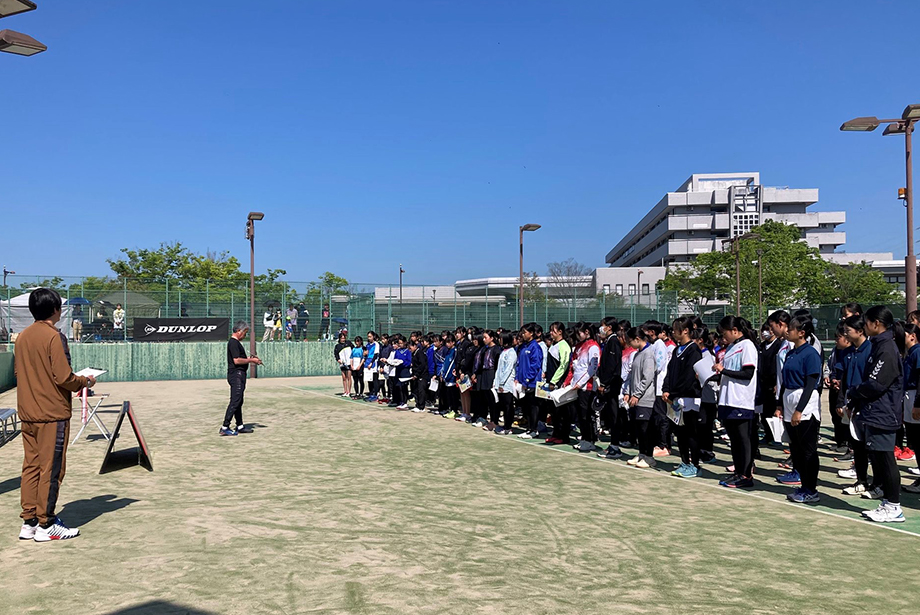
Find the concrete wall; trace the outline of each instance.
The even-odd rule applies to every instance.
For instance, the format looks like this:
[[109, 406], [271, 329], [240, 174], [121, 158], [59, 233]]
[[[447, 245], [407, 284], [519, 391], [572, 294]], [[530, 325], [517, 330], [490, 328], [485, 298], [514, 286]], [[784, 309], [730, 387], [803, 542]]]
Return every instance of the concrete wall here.
[[[226, 343], [162, 343], [70, 344], [74, 369], [93, 367], [109, 371], [101, 380], [110, 382], [166, 380], [221, 379], [226, 377], [227, 367]], [[259, 377], [284, 377], [334, 375], [340, 372], [332, 356], [333, 342], [311, 343], [273, 343], [259, 344], [259, 355], [266, 365], [259, 368]], [[13, 352], [0, 352], [0, 391], [14, 387]], [[243, 345], [248, 349], [248, 342]]]
[[7, 390], [15, 386], [14, 367], [13, 362], [14, 356], [12, 352], [6, 352], [0, 351], [0, 392]]

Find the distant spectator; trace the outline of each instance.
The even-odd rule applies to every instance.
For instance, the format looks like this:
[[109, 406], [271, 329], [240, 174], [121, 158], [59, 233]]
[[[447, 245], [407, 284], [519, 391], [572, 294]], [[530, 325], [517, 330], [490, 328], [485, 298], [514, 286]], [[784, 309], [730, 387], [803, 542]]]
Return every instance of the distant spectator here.
[[322, 315], [319, 334], [319, 340], [321, 341], [328, 338], [329, 333], [330, 317], [330, 312], [329, 305], [325, 304], [322, 309]]
[[307, 341], [307, 329], [309, 324], [310, 314], [303, 302], [300, 302], [297, 309], [298, 313], [298, 325], [297, 323], [301, 341]]
[[270, 306], [263, 314], [263, 324], [265, 328], [262, 340], [264, 342], [273, 340], [274, 332], [274, 313]]
[[71, 313], [72, 321], [72, 326], [73, 340], [78, 342], [82, 339], [83, 321], [83, 313], [81, 305], [74, 305]]
[[298, 324], [299, 312], [292, 303], [286, 313], [286, 326], [287, 334], [286, 339], [289, 341], [296, 338], [296, 333]]
[[275, 310], [273, 319], [274, 323], [275, 335], [279, 342], [283, 339], [283, 324], [284, 320], [282, 312], [280, 307]]
[[113, 327], [117, 333], [117, 331], [124, 331], [126, 315], [127, 314], [120, 303], [116, 305], [116, 308], [113, 313]]

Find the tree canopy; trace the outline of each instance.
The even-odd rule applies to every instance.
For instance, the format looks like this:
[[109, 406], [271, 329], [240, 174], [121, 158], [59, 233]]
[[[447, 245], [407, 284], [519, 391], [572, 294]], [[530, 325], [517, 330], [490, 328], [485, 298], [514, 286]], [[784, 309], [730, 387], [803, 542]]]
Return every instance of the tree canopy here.
[[[768, 221], [751, 231], [757, 238], [738, 240], [742, 305], [757, 305], [759, 296], [758, 267], [762, 268], [763, 288], [763, 305], [771, 306], [834, 304], [855, 301], [868, 304], [889, 302], [897, 300], [896, 287], [885, 280], [882, 273], [865, 264], [843, 266], [824, 260], [817, 249], [809, 247], [802, 239], [800, 229], [774, 221]], [[717, 251], [701, 254], [686, 266], [671, 267], [660, 285], [662, 291], [676, 291], [680, 301], [694, 306], [698, 311], [711, 300], [735, 301], [735, 259], [732, 251]]]

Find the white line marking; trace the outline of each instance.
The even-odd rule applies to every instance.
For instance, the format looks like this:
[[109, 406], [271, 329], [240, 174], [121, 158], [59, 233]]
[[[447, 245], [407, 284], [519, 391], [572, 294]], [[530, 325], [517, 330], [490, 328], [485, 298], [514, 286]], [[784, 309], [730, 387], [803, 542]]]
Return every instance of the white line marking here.
[[[651, 476], [678, 481], [684, 485], [704, 487], [717, 490], [726, 495], [731, 492], [773, 503], [792, 507], [799, 511], [804, 510], [858, 523], [864, 526], [905, 534], [920, 539], [920, 534], [888, 525], [876, 523], [804, 505], [772, 498], [760, 494], [742, 490], [729, 490], [717, 484], [701, 481], [693, 481], [673, 476], [651, 469], [636, 468], [615, 463], [594, 456], [549, 446], [543, 446], [537, 441], [526, 441], [516, 437], [502, 437], [497, 440], [517, 443], [527, 446], [539, 446], [541, 450], [546, 450], [569, 455], [602, 463], [617, 470], [623, 469], [629, 472], [643, 472]], [[290, 385], [283, 386], [300, 392], [307, 393], [326, 398], [355, 403], [361, 403], [354, 400], [295, 387]]]

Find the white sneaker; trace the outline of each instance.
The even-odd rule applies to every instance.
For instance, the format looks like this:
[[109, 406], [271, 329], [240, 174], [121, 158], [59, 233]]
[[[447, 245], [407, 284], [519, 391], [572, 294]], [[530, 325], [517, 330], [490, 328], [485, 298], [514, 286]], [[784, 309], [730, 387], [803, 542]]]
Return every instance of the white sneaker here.
[[645, 469], [653, 467], [658, 463], [654, 459], [643, 455], [635, 465], [637, 468], [641, 468]]
[[424, 409], [414, 408], [411, 411], [414, 413], [421, 413], [426, 411]]
[[408, 406], [407, 404], [403, 404], [396, 407], [397, 410], [408, 410]]
[[641, 460], [641, 456], [638, 455], [630, 459], [626, 462], [628, 464], [626, 465], [636, 466], [639, 461]]
[[880, 523], [901, 523], [905, 521], [900, 505], [885, 502], [873, 511], [867, 511], [863, 513], [866, 518], [872, 521]]
[[854, 468], [848, 468], [850, 469], [840, 470], [837, 473], [838, 477], [848, 479], [857, 479], [857, 474]]
[[909, 474], [920, 476], [920, 468], [916, 467], [911, 467], [907, 470]]
[[30, 525], [23, 523], [19, 535], [19, 540], [30, 540], [34, 539], [38, 526], [38, 524]]
[[534, 439], [540, 435], [536, 432], [526, 432], [518, 436], [522, 439]]
[[861, 495], [862, 498], [869, 499], [883, 499], [883, 491], [880, 486], [876, 486], [876, 487], [868, 489], [863, 493]]
[[75, 528], [68, 528], [59, 518], [55, 518], [54, 523], [46, 528], [38, 527], [35, 532], [34, 541], [39, 542], [43, 542], [55, 540], [64, 540], [77, 537], [80, 533], [79, 529]]
[[845, 495], [855, 496], [856, 495], [860, 495], [866, 492], [867, 490], [866, 486], [860, 482], [850, 486], [843, 489], [842, 492]]

